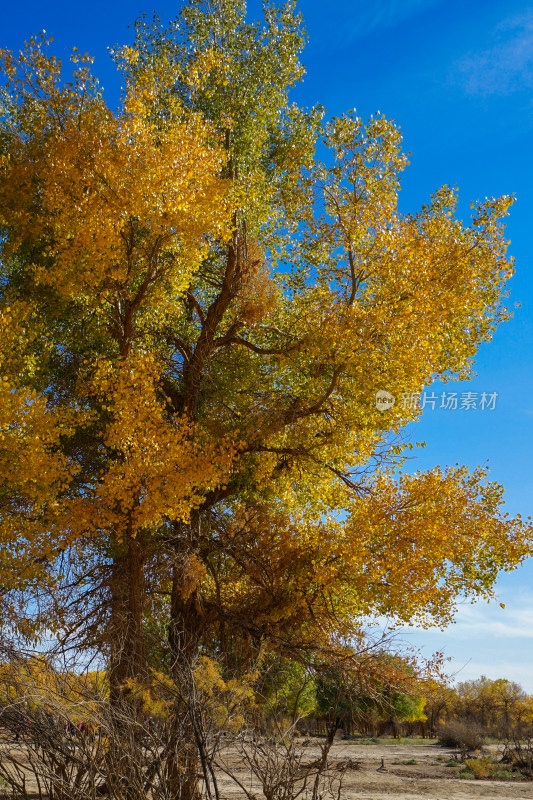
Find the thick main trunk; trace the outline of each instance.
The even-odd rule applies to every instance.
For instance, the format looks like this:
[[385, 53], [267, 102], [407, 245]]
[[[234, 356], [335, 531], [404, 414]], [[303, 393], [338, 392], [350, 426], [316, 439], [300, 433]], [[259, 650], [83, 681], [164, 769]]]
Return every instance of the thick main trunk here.
[[178, 568], [174, 570], [171, 603], [171, 620], [169, 630], [169, 639], [172, 661], [178, 669], [182, 668], [187, 665], [192, 665], [197, 657], [202, 623], [202, 615], [196, 589], [188, 589], [184, 594], [182, 583], [182, 569]]
[[143, 630], [143, 615], [145, 600], [145, 572], [146, 552], [141, 534], [134, 535], [130, 525], [120, 547], [116, 551], [113, 563], [110, 585], [111, 591], [111, 613], [106, 633], [108, 652], [109, 716], [106, 720], [109, 740], [109, 747], [106, 760], [107, 768], [103, 786], [109, 794], [122, 796], [127, 800], [140, 800], [145, 796], [138, 766], [142, 758], [142, 693], [135, 691], [135, 684], [142, 683], [147, 675], [145, 644]]
[[123, 551], [115, 557], [112, 569], [111, 592], [111, 615], [108, 628], [110, 700], [112, 704], [120, 702], [131, 693], [131, 681], [143, 681], [146, 674], [146, 658], [143, 628], [143, 612], [145, 601], [145, 549], [140, 535], [134, 537], [129, 530]]
[[197, 518], [189, 528], [186, 545], [176, 557], [176, 562], [174, 567], [171, 600], [171, 616], [169, 630], [169, 641], [171, 656], [171, 673], [177, 689], [175, 712], [175, 739], [172, 756], [167, 763], [168, 773], [167, 785], [171, 786], [171, 796], [176, 800], [198, 800], [200, 796], [199, 781], [203, 764], [202, 751], [203, 739], [202, 716], [197, 697], [194, 679], [194, 670], [198, 656], [202, 625], [202, 616], [197, 589], [188, 572], [189, 559], [195, 548], [195, 540], [199, 522]]

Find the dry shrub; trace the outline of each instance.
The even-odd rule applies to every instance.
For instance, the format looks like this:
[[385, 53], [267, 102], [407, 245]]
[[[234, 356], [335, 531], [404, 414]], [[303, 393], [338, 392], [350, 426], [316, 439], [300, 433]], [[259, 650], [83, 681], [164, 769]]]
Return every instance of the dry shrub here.
[[438, 732], [439, 743], [444, 746], [456, 748], [463, 753], [466, 753], [478, 750], [482, 750], [486, 742], [486, 738], [484, 729], [473, 721], [466, 719], [457, 719], [449, 722], [439, 727]]
[[[218, 777], [221, 773], [232, 779], [247, 800], [255, 800], [262, 795], [267, 800], [339, 800], [344, 772], [357, 766], [354, 762], [330, 763], [327, 759], [337, 731], [334, 723], [314, 760], [295, 741], [296, 722], [288, 724], [283, 714], [273, 714], [268, 734], [258, 728], [255, 706], [248, 687], [236, 681], [223, 681], [214, 662], [200, 657], [179, 675], [178, 683], [163, 676], [149, 688], [131, 685], [126, 697], [110, 702], [104, 673], [83, 673], [56, 668], [42, 656], [25, 657], [12, 653], [0, 663], [0, 796], [17, 800], [84, 800], [176, 800], [182, 798], [209, 800], [219, 799]], [[252, 777], [252, 786], [243, 781], [243, 766]]]
[[[181, 676], [180, 688], [168, 680], [151, 685], [153, 696], [132, 686], [128, 694], [110, 704], [106, 680], [89, 680], [91, 675], [58, 668], [41, 656], [26, 657], [10, 654], [0, 665], [0, 794], [21, 800], [38, 797], [42, 800], [92, 800], [100, 796], [113, 800], [174, 800], [178, 797], [186, 797], [192, 778], [198, 789], [198, 796], [210, 797], [215, 778], [212, 772], [213, 755], [219, 745], [218, 732], [212, 726], [209, 711], [200, 706], [201, 692], [192, 674]], [[193, 749], [190, 740], [191, 727], [196, 738]], [[189, 763], [194, 764], [194, 772], [186, 768]]]
[[281, 718], [276, 718], [274, 735], [265, 736], [251, 730], [248, 736], [241, 735], [234, 740], [233, 747], [238, 753], [242, 765], [246, 767], [247, 779], [235, 771], [226, 760], [229, 753], [220, 752], [216, 766], [236, 783], [246, 800], [256, 800], [261, 795], [268, 800], [339, 800], [342, 794], [344, 776], [348, 770], [360, 769], [360, 763], [347, 759], [333, 763], [329, 762], [328, 757], [335, 738], [336, 725], [330, 726], [325, 740], [320, 743], [318, 757], [309, 759], [304, 748], [296, 744], [293, 725], [287, 726]]
[[115, 800], [176, 800], [176, 780], [171, 787], [169, 776], [172, 765], [184, 762], [182, 721], [171, 715], [156, 724], [142, 715], [135, 703], [125, 701], [111, 707], [104, 692], [83, 686], [80, 677], [55, 671], [46, 664], [37, 676], [21, 661], [8, 665], [13, 671], [6, 682], [7, 667], [3, 665], [4, 674], [1, 688], [0, 713], [0, 778], [10, 797], [22, 800], [38, 797], [42, 800], [92, 800], [100, 796]]
[[517, 740], [506, 743], [502, 758], [502, 762], [508, 764], [526, 778], [533, 779], [533, 739], [531, 738], [524, 741]]

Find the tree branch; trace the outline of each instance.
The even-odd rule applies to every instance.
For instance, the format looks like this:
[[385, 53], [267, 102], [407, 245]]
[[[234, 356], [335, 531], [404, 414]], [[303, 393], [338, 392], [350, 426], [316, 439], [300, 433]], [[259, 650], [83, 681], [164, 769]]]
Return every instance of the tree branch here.
[[225, 336], [215, 340], [215, 347], [220, 348], [234, 344], [241, 345], [260, 355], [283, 355], [299, 348], [303, 340], [299, 340], [284, 348], [262, 348], [255, 345], [247, 340], [240, 337], [231, 336], [229, 337]]

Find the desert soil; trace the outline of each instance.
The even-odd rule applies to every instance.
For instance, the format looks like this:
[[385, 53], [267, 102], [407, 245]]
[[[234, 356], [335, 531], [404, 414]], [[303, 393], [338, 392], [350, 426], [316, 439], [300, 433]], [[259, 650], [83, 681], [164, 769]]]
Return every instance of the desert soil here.
[[[352, 761], [359, 763], [359, 768], [346, 770], [340, 800], [433, 800], [475, 800], [479, 798], [486, 800], [533, 800], [533, 781], [467, 780], [453, 777], [454, 768], [444, 766], [454, 755], [454, 751], [432, 744], [416, 744], [408, 742], [363, 745], [352, 742], [335, 742], [330, 754], [329, 763]], [[236, 800], [243, 797], [243, 792], [226, 780], [222, 780], [220, 789], [224, 800]], [[319, 756], [318, 745], [312, 744], [306, 748], [310, 762]], [[243, 769], [238, 776], [245, 786], [250, 786], [249, 771]], [[406, 765], [394, 763], [416, 759], [417, 764]], [[386, 771], [380, 771], [382, 758]], [[499, 749], [493, 745], [493, 753]]]
[[[454, 755], [454, 751], [431, 743], [419, 744], [407, 741], [391, 742], [366, 745], [342, 741], [335, 742], [328, 758], [330, 765], [351, 763], [345, 773], [340, 800], [441, 800], [519, 800], [533, 800], [533, 781], [467, 780], [454, 777], [455, 768], [444, 766]], [[240, 763], [237, 753], [230, 747], [226, 752], [225, 761], [245, 787], [255, 789], [255, 796], [261, 799], [261, 791], [257, 785], [252, 787], [249, 768]], [[243, 800], [244, 792], [231, 779], [219, 774], [219, 784], [221, 800]], [[320, 754], [319, 745], [311, 739], [305, 749], [305, 760], [314, 761]], [[397, 762], [416, 760], [416, 764], [404, 764]], [[36, 790], [30, 777], [28, 788]], [[23, 750], [16, 748], [17, 755], [23, 756]], [[492, 751], [497, 754], [498, 746], [492, 746]], [[383, 758], [385, 770], [380, 769]], [[0, 797], [8, 796], [4, 793], [0, 791]]]

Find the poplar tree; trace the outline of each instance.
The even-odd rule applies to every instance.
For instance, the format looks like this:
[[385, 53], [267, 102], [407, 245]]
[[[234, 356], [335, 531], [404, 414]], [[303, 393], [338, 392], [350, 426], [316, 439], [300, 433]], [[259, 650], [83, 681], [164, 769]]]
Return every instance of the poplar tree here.
[[[353, 112], [326, 121], [323, 108], [301, 109], [288, 96], [305, 72], [299, 58], [306, 38], [294, 4], [265, 5], [263, 23], [247, 23], [244, 0], [189, 1], [171, 27], [141, 19], [132, 45], [113, 52], [125, 86], [119, 109], [110, 108], [91, 71], [91, 58], [73, 53], [74, 71], [69, 82], [45, 40], [32, 40], [21, 54], [3, 53], [4, 86], [0, 168], [2, 397], [0, 427], [1, 539], [0, 566], [6, 615], [24, 636], [52, 630], [105, 653], [113, 700], [123, 696], [130, 680], [148, 680], [150, 661], [149, 631], [164, 628], [176, 681], [202, 650], [232, 668], [244, 668], [262, 643], [290, 658], [341, 650], [360, 635], [367, 615], [384, 614], [403, 622], [449, 622], [458, 596], [491, 597], [498, 571], [517, 566], [532, 551], [531, 525], [502, 513], [502, 488], [487, 481], [484, 469], [439, 468], [410, 475], [402, 472], [401, 432], [421, 411], [398, 402], [440, 379], [466, 379], [478, 348], [508, 315], [503, 302], [512, 268], [502, 226], [512, 199], [496, 197], [474, 208], [469, 225], [456, 219], [457, 193], [445, 185], [415, 214], [397, 209], [401, 174], [407, 163], [398, 126], [380, 114], [365, 122]], [[385, 412], [375, 400], [381, 390], [398, 399]], [[189, 796], [196, 793], [192, 745]], [[37, 595], [43, 611], [32, 616]]]

